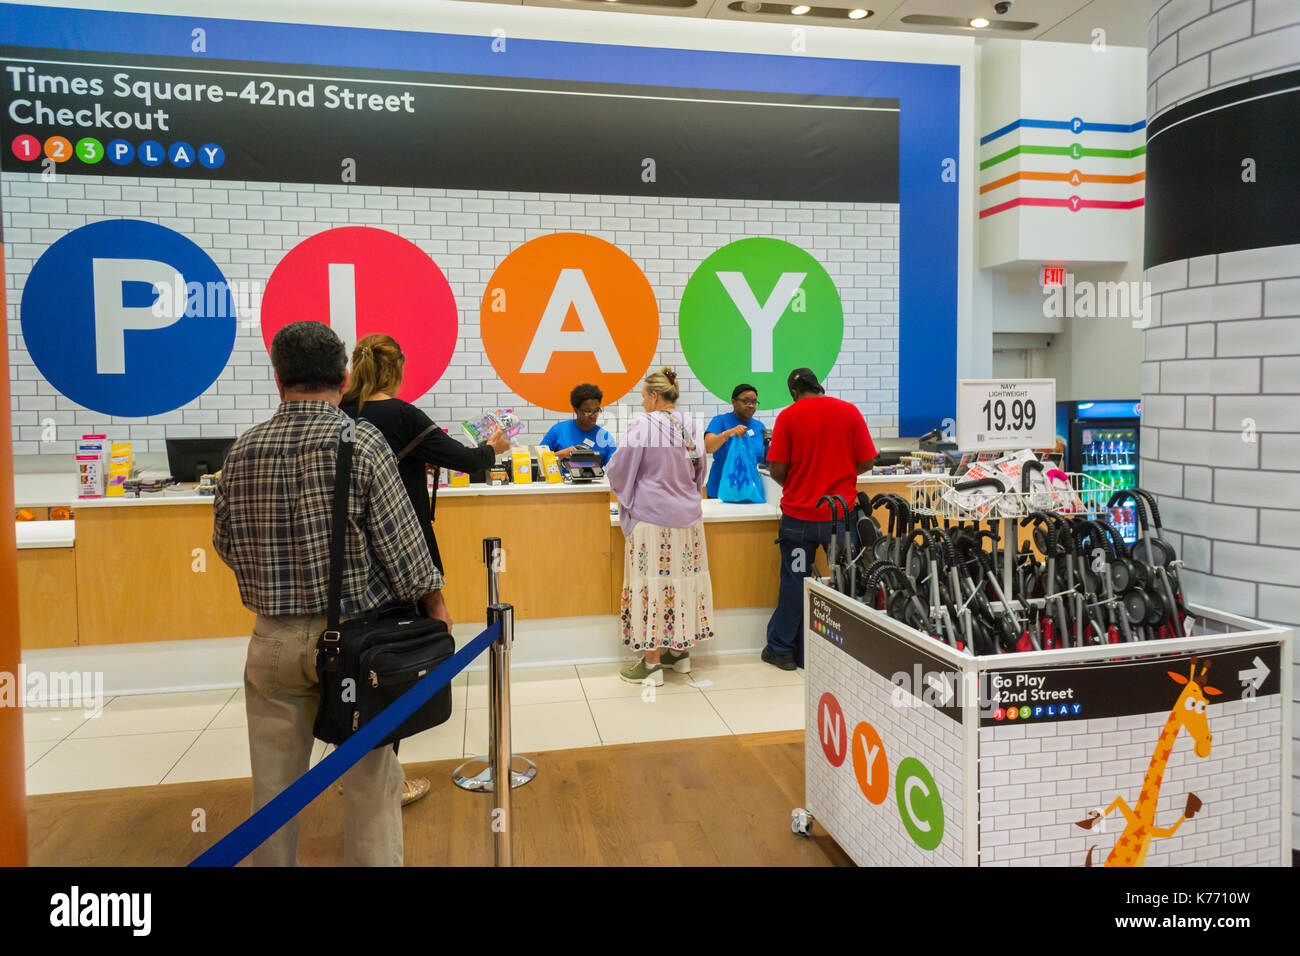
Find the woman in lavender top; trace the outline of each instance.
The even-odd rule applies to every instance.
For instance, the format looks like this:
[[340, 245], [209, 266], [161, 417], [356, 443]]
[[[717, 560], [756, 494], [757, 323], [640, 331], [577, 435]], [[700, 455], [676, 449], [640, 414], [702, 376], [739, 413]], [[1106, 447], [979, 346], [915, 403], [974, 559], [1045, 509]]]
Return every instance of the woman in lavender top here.
[[621, 600], [621, 628], [623, 643], [644, 656], [619, 672], [623, 680], [662, 686], [666, 666], [682, 674], [690, 671], [689, 649], [698, 641], [710, 637], [713, 606], [702, 517], [702, 496], [706, 475], [702, 439], [675, 409], [678, 379], [670, 367], [646, 377], [642, 391], [642, 405], [647, 414], [634, 421], [605, 470], [619, 501], [621, 526], [625, 537], [624, 583]]

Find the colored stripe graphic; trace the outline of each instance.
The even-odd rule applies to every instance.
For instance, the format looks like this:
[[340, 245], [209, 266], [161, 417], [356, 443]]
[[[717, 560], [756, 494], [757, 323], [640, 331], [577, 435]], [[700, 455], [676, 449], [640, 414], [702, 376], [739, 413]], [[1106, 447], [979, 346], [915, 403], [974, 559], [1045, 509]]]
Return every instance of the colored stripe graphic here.
[[1022, 144], [981, 162], [979, 168], [983, 170], [1022, 153], [1041, 155], [1061, 155], [1074, 158], [1091, 157], [1116, 158], [1132, 158], [1145, 154], [1146, 149], [1145, 145], [1129, 149], [1070, 147], [1027, 145]]
[[1132, 124], [1090, 123], [1074, 118], [1068, 121], [1052, 121], [1027, 119], [1021, 118], [980, 138], [980, 146], [1020, 128], [1055, 129], [1077, 132], [1089, 131], [1102, 132], [1130, 133], [1143, 129], [1146, 125], [1144, 120]]
[[[1065, 173], [1032, 171], [1020, 171], [981, 186], [979, 192], [982, 194], [1009, 184], [1018, 180], [1053, 181], [1073, 182], [1074, 172]], [[1145, 172], [1139, 172], [1130, 175], [1078, 174], [1079, 182], [1115, 184], [1131, 184], [1145, 180]]]
[[1144, 198], [1124, 201], [1114, 200], [1078, 200], [1077, 205], [1072, 206], [1070, 199], [1027, 197], [1019, 197], [990, 207], [979, 212], [979, 218], [984, 218], [1020, 205], [1048, 207], [1063, 207], [1075, 211], [1087, 208], [1110, 209], [1131, 209], [1144, 205]]

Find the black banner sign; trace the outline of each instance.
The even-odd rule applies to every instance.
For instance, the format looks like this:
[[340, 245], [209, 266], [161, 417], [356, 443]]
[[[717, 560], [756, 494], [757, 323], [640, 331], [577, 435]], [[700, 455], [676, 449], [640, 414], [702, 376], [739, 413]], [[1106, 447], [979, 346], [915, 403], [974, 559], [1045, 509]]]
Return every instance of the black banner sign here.
[[[961, 691], [958, 685], [960, 672], [946, 661], [921, 650], [914, 645], [853, 612], [841, 608], [814, 592], [810, 597], [810, 628], [823, 639], [890, 682], [906, 687], [914, 696], [958, 723], [962, 721]], [[903, 675], [906, 681], [897, 681], [898, 675]]]
[[[537, 192], [592, 195], [898, 203], [899, 116], [897, 99], [810, 96], [282, 65], [115, 54], [92, 54], [0, 47], [0, 81], [3, 85], [3, 170], [40, 172], [50, 137], [63, 137], [71, 153], [58, 164], [62, 173]], [[76, 147], [87, 138], [100, 144], [99, 152]], [[10, 148], [24, 134], [33, 139]]]
[[[1189, 676], [1191, 653], [1132, 660], [990, 671], [980, 683], [981, 725], [1054, 722], [1137, 715], [1167, 710], [1177, 699], [1185, 684], [1168, 675]], [[1206, 693], [1210, 705], [1279, 694], [1281, 677], [1280, 644], [1270, 643], [1199, 655], [1197, 669], [1209, 661], [1205, 682], [1220, 693]]]
[[1203, 255], [1300, 243], [1300, 151], [1300, 70], [1239, 84], [1198, 98], [1165, 113], [1151, 123], [1147, 133], [1144, 268]]

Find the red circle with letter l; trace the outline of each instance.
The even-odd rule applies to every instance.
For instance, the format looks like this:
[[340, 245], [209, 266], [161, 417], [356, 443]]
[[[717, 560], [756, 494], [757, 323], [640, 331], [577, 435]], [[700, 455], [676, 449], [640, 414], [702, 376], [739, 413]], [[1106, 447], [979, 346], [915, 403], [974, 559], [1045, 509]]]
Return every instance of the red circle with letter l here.
[[268, 351], [276, 331], [293, 321], [316, 320], [330, 325], [346, 345], [350, 357], [357, 340], [373, 333], [387, 333], [398, 342], [405, 356], [404, 379], [398, 397], [408, 402], [420, 398], [440, 379], [454, 353], [458, 332], [458, 312], [450, 285], [438, 266], [415, 244], [391, 232], [371, 227], [343, 227], [324, 231], [299, 243], [279, 262], [268, 281], [261, 305], [261, 332]]
[[843, 764], [847, 754], [848, 742], [848, 732], [842, 710], [836, 698], [829, 692], [824, 692], [819, 701], [817, 707], [817, 721], [819, 737], [823, 751], [831, 765], [837, 767]]

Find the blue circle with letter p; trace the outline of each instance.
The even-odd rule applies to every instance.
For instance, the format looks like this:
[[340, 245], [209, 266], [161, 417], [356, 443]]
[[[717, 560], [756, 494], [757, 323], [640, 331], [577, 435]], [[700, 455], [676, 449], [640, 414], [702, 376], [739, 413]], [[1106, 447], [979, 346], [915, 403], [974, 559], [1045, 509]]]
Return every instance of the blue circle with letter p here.
[[108, 220], [79, 227], [52, 244], [34, 265], [22, 292], [20, 315], [24, 343], [39, 371], [62, 395], [93, 411], [121, 417], [143, 417], [170, 412], [192, 401], [210, 387], [229, 361], [236, 332], [235, 302], [223, 273], [207, 254], [189, 238], [157, 224], [139, 220]]

